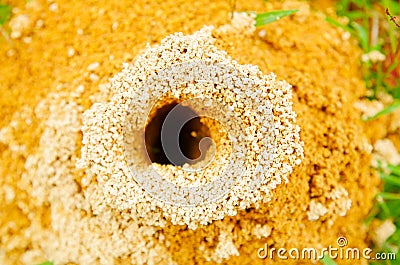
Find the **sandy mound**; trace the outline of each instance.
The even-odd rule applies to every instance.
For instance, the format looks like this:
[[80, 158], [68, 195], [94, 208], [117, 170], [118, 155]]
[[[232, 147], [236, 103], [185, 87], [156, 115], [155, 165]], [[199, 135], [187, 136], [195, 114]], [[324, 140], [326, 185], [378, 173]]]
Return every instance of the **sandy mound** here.
[[293, 110], [297, 113], [296, 123], [301, 128], [300, 136], [304, 144], [304, 159], [289, 177], [289, 183], [279, 185], [270, 191], [268, 202], [258, 203], [257, 207], [245, 205], [245, 209], [193, 230], [184, 225], [175, 225], [159, 211], [158, 221], [151, 225], [132, 217], [128, 212], [107, 210], [111, 202], [98, 200], [103, 194], [87, 193], [88, 164], [81, 169], [75, 166], [81, 157], [83, 114], [95, 102], [106, 102], [115, 95], [108, 79], [121, 71], [122, 62], [131, 62], [144, 51], [146, 43], [156, 44], [167, 35], [179, 31], [190, 34], [202, 28], [205, 24], [218, 26], [228, 22], [230, 7], [225, 1], [211, 3], [164, 1], [160, 4], [143, 2], [119, 1], [118, 5], [108, 1], [90, 4], [82, 1], [59, 1], [52, 3], [44, 1], [32, 1], [16, 10], [14, 34], [13, 47], [3, 42], [0, 48], [3, 63], [0, 76], [2, 114], [0, 136], [1, 160], [0, 221], [1, 248], [0, 259], [2, 264], [30, 264], [48, 259], [60, 262], [118, 264], [132, 262], [136, 264], [186, 263], [227, 262], [231, 264], [266, 263], [257, 257], [257, 250], [266, 244], [276, 247], [319, 247], [336, 246], [337, 236], [345, 236], [352, 247], [365, 247], [366, 230], [363, 226], [363, 220], [371, 207], [378, 180], [369, 167], [371, 146], [360, 121], [360, 114], [352, 105], [365, 91], [359, 72], [359, 48], [346, 34], [326, 23], [322, 15], [311, 11], [307, 4], [294, 2], [280, 3], [265, 3], [261, 1], [246, 1], [237, 4], [237, 9], [261, 11], [296, 8], [301, 11], [292, 16], [251, 33], [235, 26], [224, 27], [212, 32], [216, 48], [224, 51], [240, 64], [257, 65], [264, 74], [275, 73], [278, 80], [285, 80], [292, 85]]

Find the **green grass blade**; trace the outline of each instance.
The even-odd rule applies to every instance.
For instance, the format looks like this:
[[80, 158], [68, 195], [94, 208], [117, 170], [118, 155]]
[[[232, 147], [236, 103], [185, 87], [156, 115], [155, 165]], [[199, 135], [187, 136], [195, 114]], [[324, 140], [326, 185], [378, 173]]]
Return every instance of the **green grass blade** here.
[[5, 24], [4, 23], [10, 18], [11, 12], [11, 7], [8, 5], [4, 4], [0, 4], [0, 26]]
[[380, 215], [381, 217], [383, 214], [384, 218], [382, 219], [386, 219], [390, 217], [391, 216], [391, 212], [388, 206], [387, 205], [387, 204], [381, 197], [377, 196], [377, 202], [382, 211]]
[[288, 16], [297, 12], [299, 11], [297, 10], [279, 10], [277, 11], [273, 11], [256, 15], [255, 23], [256, 27], [265, 25], [271, 23], [280, 19], [286, 16]]
[[400, 3], [398, 3], [395, 1], [391, 1], [392, 7], [392, 11], [393, 11], [395, 15], [399, 15], [400, 13]]
[[351, 11], [346, 13], [346, 17], [347, 17], [351, 20], [361, 19], [365, 17], [366, 16], [365, 12], [361, 11]]
[[388, 169], [390, 170], [392, 175], [396, 175], [396, 176], [400, 177], [400, 165], [396, 166], [392, 165], [388, 165]]
[[36, 265], [54, 265], [53, 262], [47, 261], [39, 264]]
[[348, 26], [344, 25], [339, 22], [335, 20], [330, 17], [326, 16], [325, 19], [325, 21], [333, 25], [342, 29], [351, 33], [352, 34], [354, 34], [354, 30], [352, 29]]
[[398, 177], [397, 177], [390, 175], [383, 175], [382, 178], [386, 183], [400, 187], [400, 178]]
[[384, 74], [382, 68], [382, 62], [378, 62], [376, 76], [376, 77], [375, 91], [379, 91], [377, 90], [382, 86], [383, 82]]
[[394, 70], [395, 70], [397, 66], [399, 63], [398, 59], [396, 58], [392, 64], [391, 64], [387, 70], [387, 71], [389, 74]]
[[380, 117], [381, 116], [388, 114], [400, 108], [400, 101], [398, 101], [390, 105], [381, 111], [372, 116], [369, 117], [365, 119], [367, 121], [375, 119]]
[[400, 100], [400, 82], [398, 81], [397, 80], [398, 84], [397, 86], [390, 89], [390, 93], [393, 97], [394, 98], [398, 100]]
[[400, 200], [400, 194], [396, 193], [381, 192], [380, 194], [379, 192], [377, 196], [385, 200]]
[[320, 260], [322, 264], [323, 263], [325, 265], [336, 265], [335, 261], [332, 260], [329, 256], [330, 255], [324, 255], [324, 257]]
[[362, 49], [367, 52], [369, 51], [369, 34], [367, 29], [355, 22], [352, 22], [351, 25], [355, 30], [357, 33]]

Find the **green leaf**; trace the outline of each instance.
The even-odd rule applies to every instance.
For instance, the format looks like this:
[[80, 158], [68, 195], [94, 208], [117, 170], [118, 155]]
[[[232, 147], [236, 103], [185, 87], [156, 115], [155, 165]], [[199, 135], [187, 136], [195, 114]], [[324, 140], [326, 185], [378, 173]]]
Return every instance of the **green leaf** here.
[[336, 265], [336, 263], [332, 260], [333, 259], [328, 256], [330, 255], [324, 255], [322, 259], [320, 261], [325, 265]]
[[400, 101], [398, 101], [390, 105], [381, 111], [372, 116], [369, 117], [364, 120], [366, 121], [372, 120], [378, 118], [380, 118], [379, 117], [390, 113], [400, 108]]
[[297, 10], [279, 10], [277, 11], [273, 11], [256, 15], [255, 23], [256, 27], [265, 25], [271, 23], [280, 19], [286, 16], [288, 16], [297, 12], [299, 11]]
[[0, 4], [0, 26], [4, 24], [10, 17], [11, 13], [11, 7], [8, 5], [4, 4]]

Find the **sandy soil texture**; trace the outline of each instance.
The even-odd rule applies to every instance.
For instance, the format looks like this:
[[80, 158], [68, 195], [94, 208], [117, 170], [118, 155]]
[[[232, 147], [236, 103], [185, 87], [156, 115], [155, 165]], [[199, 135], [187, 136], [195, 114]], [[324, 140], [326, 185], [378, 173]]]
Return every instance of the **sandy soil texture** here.
[[212, 25], [216, 28], [230, 23], [232, 7], [228, 1], [124, 1], [53, 1], [35, 0], [31, 1], [9, 1], [15, 8], [10, 24], [11, 43], [0, 40], [0, 107], [0, 264], [34, 264], [48, 260], [61, 264], [195, 264], [215, 263], [238, 264], [280, 264], [279, 259], [269, 263], [257, 257], [257, 250], [266, 243], [276, 248], [337, 246], [337, 237], [345, 236], [352, 247], [364, 248], [368, 245], [367, 231], [363, 221], [368, 214], [379, 183], [378, 178], [370, 167], [372, 143], [386, 135], [388, 129], [372, 122], [367, 127], [360, 119], [361, 112], [353, 106], [367, 91], [359, 72], [361, 52], [354, 40], [341, 30], [325, 22], [323, 14], [303, 1], [267, 2], [257, 0], [237, 1], [235, 11], [252, 11], [263, 12], [282, 9], [299, 9], [298, 13], [261, 28], [250, 34], [240, 29], [214, 30], [215, 48], [224, 51], [240, 64], [257, 65], [264, 75], [274, 72], [279, 80], [285, 80], [292, 85], [293, 110], [297, 113], [296, 123], [301, 128], [300, 137], [304, 144], [304, 158], [288, 178], [288, 183], [279, 185], [271, 191], [270, 200], [240, 211], [235, 215], [190, 230], [186, 225], [175, 225], [159, 211], [159, 222], [152, 225], [132, 219], [128, 211], [108, 210], [99, 214], [92, 210], [107, 208], [91, 198], [82, 180], [87, 179], [87, 170], [75, 166], [81, 157], [83, 113], [95, 103], [108, 101], [114, 94], [108, 79], [121, 72], [123, 63], [131, 63], [146, 50], [146, 44], [155, 45], [171, 33], [182, 32], [187, 35], [199, 30], [205, 25]]

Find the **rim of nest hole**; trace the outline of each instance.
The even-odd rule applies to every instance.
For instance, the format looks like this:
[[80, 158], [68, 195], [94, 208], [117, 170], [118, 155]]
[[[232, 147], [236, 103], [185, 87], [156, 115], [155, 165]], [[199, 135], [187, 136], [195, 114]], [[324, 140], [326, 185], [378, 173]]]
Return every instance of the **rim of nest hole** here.
[[[128, 213], [134, 218], [150, 224], [163, 226], [166, 219], [175, 224], [186, 224], [194, 230], [199, 224], [207, 224], [215, 220], [223, 219], [225, 215], [234, 216], [238, 211], [270, 199], [270, 190], [288, 180], [288, 176], [303, 158], [303, 146], [299, 134], [300, 128], [295, 124], [296, 114], [292, 108], [290, 85], [283, 81], [277, 81], [274, 74], [264, 75], [256, 66], [239, 64], [214, 46], [213, 27], [205, 27], [199, 31], [187, 36], [177, 33], [167, 37], [157, 46], [147, 48], [137, 59], [133, 65], [125, 64], [123, 70], [113, 78], [111, 85], [115, 93], [109, 102], [94, 104], [84, 115], [82, 158], [80, 162], [97, 180], [82, 181], [90, 186], [100, 202], [92, 207], [110, 207], [118, 211]], [[169, 163], [154, 163], [146, 152], [145, 132], [151, 122], [151, 114], [166, 98], [179, 103], [190, 100], [193, 105], [193, 112], [199, 115], [196, 125], [201, 132], [202, 124], [206, 136], [217, 142], [213, 161], [198, 170], [190, 170], [191, 166], [185, 164], [176, 166]], [[241, 26], [234, 25], [235, 30], [248, 30], [252, 28], [253, 18], [242, 13]], [[224, 137], [213, 136], [218, 126], [227, 132]], [[202, 116], [211, 117], [214, 122], [202, 120]]]

